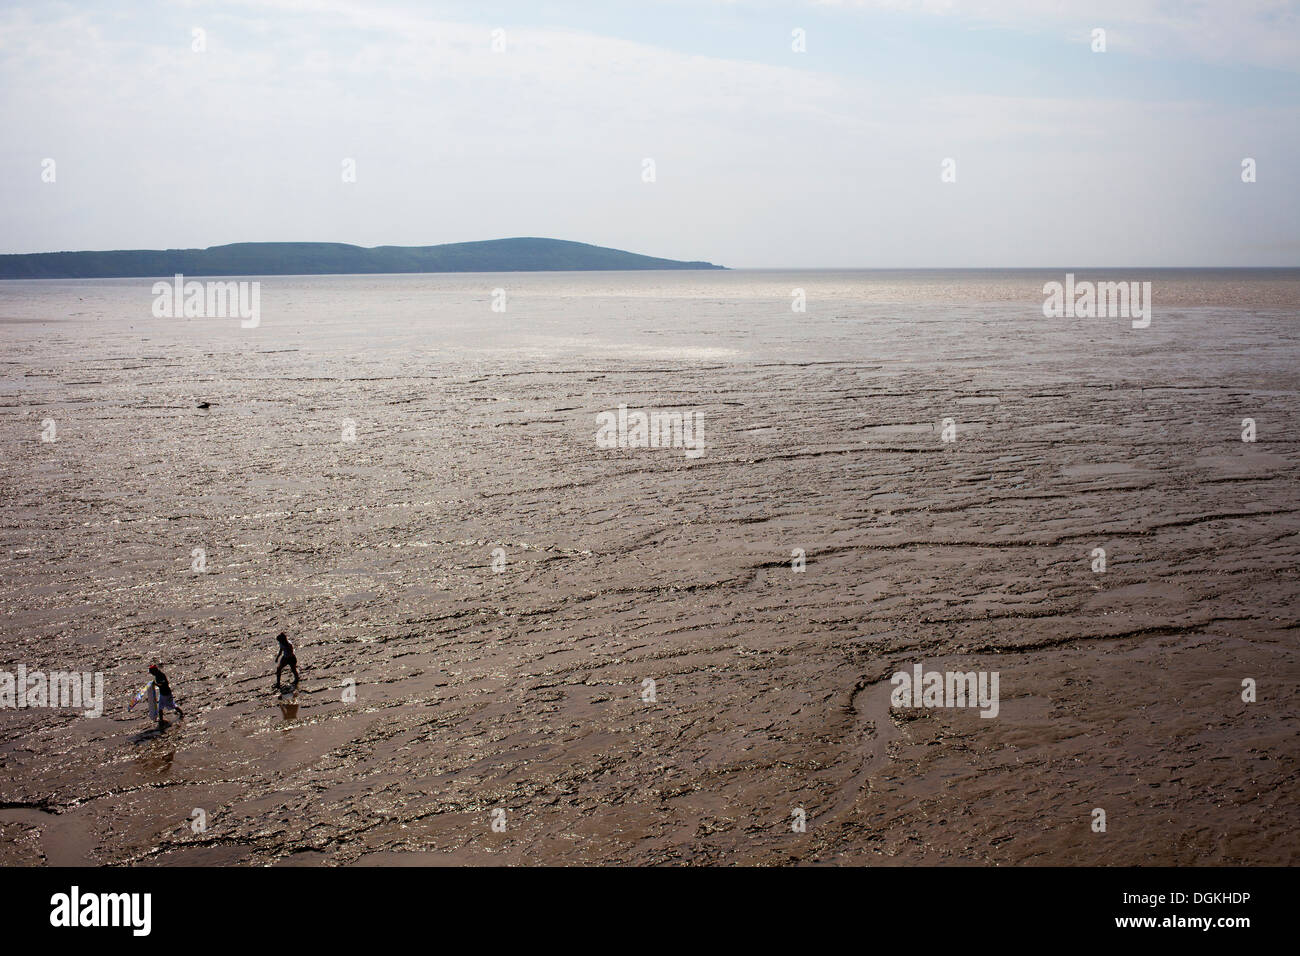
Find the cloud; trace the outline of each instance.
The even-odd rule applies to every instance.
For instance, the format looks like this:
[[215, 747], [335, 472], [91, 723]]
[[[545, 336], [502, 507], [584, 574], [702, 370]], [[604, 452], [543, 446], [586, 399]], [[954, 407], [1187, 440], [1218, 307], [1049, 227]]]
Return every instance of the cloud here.
[[1300, 73], [1300, 5], [1293, 0], [1200, 0], [1196, 2], [1171, 3], [1166, 0], [918, 0], [812, 0], [815, 6], [946, 18], [1032, 32], [1068, 32], [1084, 43], [1092, 27], [1106, 28], [1108, 44], [1142, 55], [1174, 58], [1187, 57], [1210, 63], [1239, 63]]
[[[797, 56], [782, 65], [700, 54], [568, 28], [505, 27], [506, 53], [492, 52], [492, 24], [442, 20], [405, 6], [272, 0], [252, 4], [167, 4], [105, 10], [7, 8], [0, 16], [0, 177], [0, 251], [209, 245], [232, 241], [281, 239], [410, 244], [542, 234], [731, 265], [963, 265], [1080, 261], [1100, 248], [1123, 262], [1242, 261], [1245, 239], [1280, 250], [1296, 233], [1297, 110], [1293, 102], [1233, 110], [1212, 103], [1114, 99], [1098, 95], [988, 95], [968, 82], [915, 89], [891, 76], [816, 72]], [[1260, 159], [1261, 182], [1244, 193], [1234, 171], [1245, 154]], [[927, 15], [970, 16], [984, 7], [955, 1], [916, 8]], [[938, 163], [947, 156], [958, 160], [958, 184], [941, 186]], [[38, 180], [42, 157], [58, 160], [57, 187]], [[207, 52], [190, 50], [193, 26], [207, 29]], [[645, 157], [657, 162], [657, 183], [640, 181]], [[357, 183], [341, 182], [343, 159], [356, 160]]]

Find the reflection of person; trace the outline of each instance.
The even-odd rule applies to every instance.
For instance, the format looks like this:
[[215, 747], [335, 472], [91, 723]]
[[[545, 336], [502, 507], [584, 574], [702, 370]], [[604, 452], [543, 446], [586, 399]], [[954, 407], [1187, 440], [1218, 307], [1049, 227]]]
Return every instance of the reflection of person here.
[[148, 670], [153, 679], [157, 697], [157, 713], [159, 730], [166, 726], [163, 716], [165, 710], [174, 710], [180, 719], [184, 719], [183, 711], [175, 704], [170, 686], [166, 676], [157, 665], [151, 665]]
[[275, 688], [279, 689], [281, 685], [280, 676], [284, 667], [288, 666], [292, 672], [294, 685], [298, 684], [299, 676], [296, 666], [297, 662], [293, 646], [289, 641], [286, 633], [282, 632], [276, 637], [279, 644], [279, 650], [276, 657], [277, 667]]

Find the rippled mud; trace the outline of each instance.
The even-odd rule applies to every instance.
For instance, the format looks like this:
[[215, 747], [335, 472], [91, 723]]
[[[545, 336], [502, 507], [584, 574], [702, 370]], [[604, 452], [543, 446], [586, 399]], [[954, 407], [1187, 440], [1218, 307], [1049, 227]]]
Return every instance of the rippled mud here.
[[[708, 277], [404, 277], [265, 280], [262, 326], [150, 318], [147, 283], [13, 283], [0, 288], [0, 495], [0, 666], [103, 672], [108, 697], [100, 719], [49, 709], [0, 710], [0, 864], [1197, 864], [1297, 862], [1299, 510], [1296, 432], [1300, 282], [1160, 279], [1152, 327], [1134, 331], [1124, 319], [1043, 319], [1039, 277], [882, 279], [738, 272]], [[889, 676], [918, 662], [928, 669], [999, 672], [1001, 711], [891, 709]], [[706, 452], [596, 447], [596, 415], [620, 406], [701, 411]], [[165, 668], [186, 717], [160, 733], [126, 704], [155, 661]], [[290, 700], [273, 689], [276, 633], [294, 640], [303, 680]], [[494, 286], [512, 293], [505, 316], [489, 310]], [[808, 313], [791, 312], [791, 287], [807, 288]], [[1243, 418], [1255, 420], [1258, 440], [1242, 442]]]

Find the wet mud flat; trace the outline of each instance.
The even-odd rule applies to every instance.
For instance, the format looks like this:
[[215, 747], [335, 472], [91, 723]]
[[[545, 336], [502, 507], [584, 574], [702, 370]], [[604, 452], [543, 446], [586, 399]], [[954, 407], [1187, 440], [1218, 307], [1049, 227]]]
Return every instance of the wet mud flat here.
[[[50, 709], [0, 710], [0, 864], [202, 864], [1294, 864], [1297, 858], [1300, 506], [1296, 423], [1300, 346], [1295, 283], [1252, 301], [1204, 305], [1197, 294], [1138, 333], [1121, 320], [1043, 320], [1032, 294], [967, 305], [945, 289], [878, 302], [814, 279], [809, 315], [790, 315], [786, 279], [758, 293], [720, 285], [688, 293], [523, 289], [512, 326], [476, 327], [488, 292], [467, 286], [438, 287], [431, 330], [386, 297], [365, 296], [320, 318], [320, 299], [356, 290], [267, 289], [265, 334], [131, 318], [119, 287], [107, 287], [88, 316], [63, 299], [0, 301], [7, 355], [0, 369], [0, 667], [103, 672], [108, 696], [100, 719]], [[891, 708], [889, 676], [920, 662], [927, 670], [999, 672], [1000, 710]], [[701, 411], [706, 450], [596, 447], [596, 415], [618, 407]], [[187, 718], [158, 734], [125, 704], [153, 661], [165, 668]], [[272, 687], [275, 633], [293, 638], [303, 678], [289, 708]], [[38, 440], [44, 419], [57, 422], [57, 441]], [[1257, 441], [1242, 442], [1242, 419], [1256, 422]]]

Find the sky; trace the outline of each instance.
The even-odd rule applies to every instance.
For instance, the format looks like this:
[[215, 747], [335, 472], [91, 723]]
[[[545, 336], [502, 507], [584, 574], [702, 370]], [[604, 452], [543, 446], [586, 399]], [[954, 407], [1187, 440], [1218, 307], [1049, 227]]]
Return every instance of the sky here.
[[[1300, 266], [1300, 1], [1282, 0], [988, 0], [525, 2], [361, 0], [0, 2], [0, 252], [203, 247], [243, 241], [329, 241], [365, 245], [418, 245], [519, 236], [552, 237], [740, 268]], [[1242, 182], [1247, 159], [1254, 161], [1255, 182]]]

